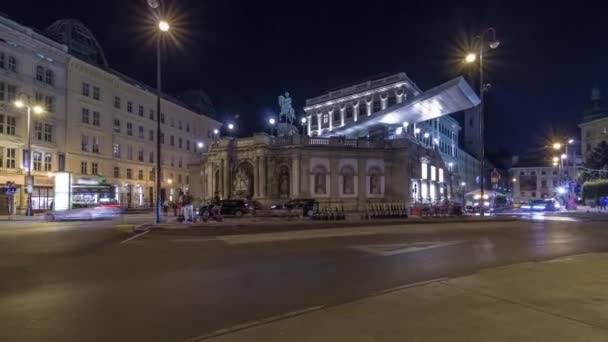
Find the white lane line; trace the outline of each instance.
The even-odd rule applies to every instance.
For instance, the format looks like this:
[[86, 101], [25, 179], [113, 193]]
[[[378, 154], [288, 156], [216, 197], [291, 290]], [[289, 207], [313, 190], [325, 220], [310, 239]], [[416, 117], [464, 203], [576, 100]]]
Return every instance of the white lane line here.
[[409, 253], [421, 251], [436, 248], [449, 246], [466, 242], [461, 240], [457, 240], [455, 241], [425, 241], [409, 242], [393, 244], [360, 245], [350, 247], [351, 248], [373, 254], [384, 256], [392, 256], [405, 253]]
[[439, 282], [447, 280], [449, 278], [443, 277], [442, 278], [438, 278], [430, 280], [407, 284], [391, 288], [386, 289], [371, 293], [369, 296], [376, 296], [393, 292], [409, 288], [426, 285], [437, 282]]
[[217, 241], [219, 240], [215, 237], [210, 237], [212, 238], [206, 237], [208, 238], [187, 238], [173, 239], [169, 241], [174, 242], [200, 242], [213, 241]]
[[148, 230], [141, 233], [135, 235], [127, 239], [120, 242], [120, 244], [122, 244], [128, 242], [137, 238], [146, 234], [150, 232], [150, 230]]
[[205, 335], [189, 338], [183, 341], [186, 342], [196, 342], [205, 340], [222, 335], [223, 335], [265, 324], [276, 321], [293, 317], [301, 315], [310, 312], [322, 309], [325, 306], [315, 306], [307, 308], [290, 312], [283, 314], [241, 324], [226, 328], [217, 330], [211, 333]]

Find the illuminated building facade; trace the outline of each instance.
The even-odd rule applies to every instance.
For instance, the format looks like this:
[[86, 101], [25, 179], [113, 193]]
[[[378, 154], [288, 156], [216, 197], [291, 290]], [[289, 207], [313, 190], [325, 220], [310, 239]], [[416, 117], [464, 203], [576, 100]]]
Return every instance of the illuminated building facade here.
[[[457, 78], [423, 93], [405, 74], [401, 73], [339, 89], [306, 101], [305, 135], [294, 134], [272, 137], [265, 134], [257, 134], [249, 138], [219, 140], [204, 156], [201, 177], [203, 191], [209, 199], [216, 193], [225, 198], [251, 198], [271, 203], [292, 198], [313, 198], [324, 205], [356, 210], [362, 210], [371, 203], [382, 202], [419, 203], [432, 203], [451, 198], [454, 193], [451, 167], [442, 154], [457, 160], [455, 152], [446, 149], [444, 154], [430, 136], [452, 147], [457, 143], [457, 127], [451, 126], [453, 120], [442, 118], [448, 114], [478, 105], [479, 100], [464, 79]], [[439, 122], [446, 125], [445, 130], [435, 124]]]
[[[90, 31], [77, 20], [59, 20], [48, 27], [44, 34], [0, 16], [0, 190], [11, 182], [17, 186], [17, 193], [10, 199], [0, 191], [0, 214], [6, 214], [9, 207], [15, 208], [14, 214], [23, 212], [26, 206], [24, 187], [26, 170], [31, 166], [34, 179], [33, 210], [45, 210], [51, 207], [53, 195], [53, 172], [71, 172], [74, 192], [71, 200], [86, 205], [97, 202], [102, 195], [117, 199], [123, 207], [149, 207], [154, 201], [154, 172], [156, 156], [156, 90], [109, 68], [103, 50]], [[200, 163], [201, 143], [205, 149], [213, 138], [213, 131], [222, 125], [208, 116], [212, 110], [199, 101], [195, 109], [164, 93], [161, 100], [161, 124], [164, 135], [161, 150], [163, 169], [161, 195], [168, 200], [175, 200], [179, 191], [191, 188], [191, 168]], [[32, 114], [31, 137], [32, 144], [31, 163], [27, 157], [27, 117], [24, 110], [15, 108], [14, 101], [21, 94], [29, 97], [32, 103], [45, 105], [46, 111], [41, 115]], [[195, 94], [198, 99], [206, 97]]]

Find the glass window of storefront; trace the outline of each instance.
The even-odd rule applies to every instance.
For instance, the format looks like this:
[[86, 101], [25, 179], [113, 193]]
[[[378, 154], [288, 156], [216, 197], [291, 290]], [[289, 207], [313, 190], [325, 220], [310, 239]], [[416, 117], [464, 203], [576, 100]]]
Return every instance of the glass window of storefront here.
[[51, 207], [53, 200], [54, 193], [52, 187], [34, 187], [32, 195], [32, 206], [33, 210], [47, 210], [51, 209]]

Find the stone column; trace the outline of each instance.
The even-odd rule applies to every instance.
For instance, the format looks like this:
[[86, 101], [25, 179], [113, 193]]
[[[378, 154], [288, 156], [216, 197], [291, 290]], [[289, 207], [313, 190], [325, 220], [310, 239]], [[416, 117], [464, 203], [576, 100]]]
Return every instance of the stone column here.
[[371, 102], [367, 102], [366, 100], [366, 104], [367, 114], [369, 117], [372, 113], [372, 105], [373, 101]]
[[296, 199], [299, 195], [300, 191], [300, 159], [299, 155], [295, 155], [292, 157], [291, 176], [291, 197]]
[[322, 114], [317, 114], [318, 126], [318, 134], [321, 135], [322, 133]]
[[333, 127], [334, 111], [337, 109], [335, 109], [329, 112], [329, 131], [332, 131]]
[[309, 136], [311, 135], [311, 131], [312, 117], [310, 114], [308, 117], [307, 115], [307, 135]]
[[259, 181], [260, 185], [259, 186], [259, 196], [263, 198], [264, 197], [266, 197], [266, 158], [265, 156], [260, 158], [260, 164]]
[[256, 156], [255, 160], [254, 173], [254, 197], [256, 197], [256, 198], [260, 196], [260, 183], [259, 185], [260, 179], [259, 171], [260, 167], [260, 157]]
[[360, 106], [359, 102], [358, 102], [353, 105], [353, 120], [355, 123], [358, 119], [359, 107]]
[[215, 191], [213, 181], [214, 181], [213, 169], [213, 165], [209, 162], [207, 166], [207, 191], [206, 198], [213, 198], [214, 194]]
[[340, 114], [341, 126], [344, 126], [345, 124], [345, 112], [346, 108], [340, 108]]
[[223, 198], [229, 198], [230, 196], [230, 171], [229, 173], [230, 166], [228, 160], [223, 160]]

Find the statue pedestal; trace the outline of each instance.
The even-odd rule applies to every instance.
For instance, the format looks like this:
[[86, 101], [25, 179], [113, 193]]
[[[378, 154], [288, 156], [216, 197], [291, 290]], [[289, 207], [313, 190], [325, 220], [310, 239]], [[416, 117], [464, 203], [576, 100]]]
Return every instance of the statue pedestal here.
[[276, 129], [277, 135], [278, 137], [287, 136], [298, 135], [299, 131], [297, 127], [290, 123], [286, 122], [281, 122], [277, 124]]

